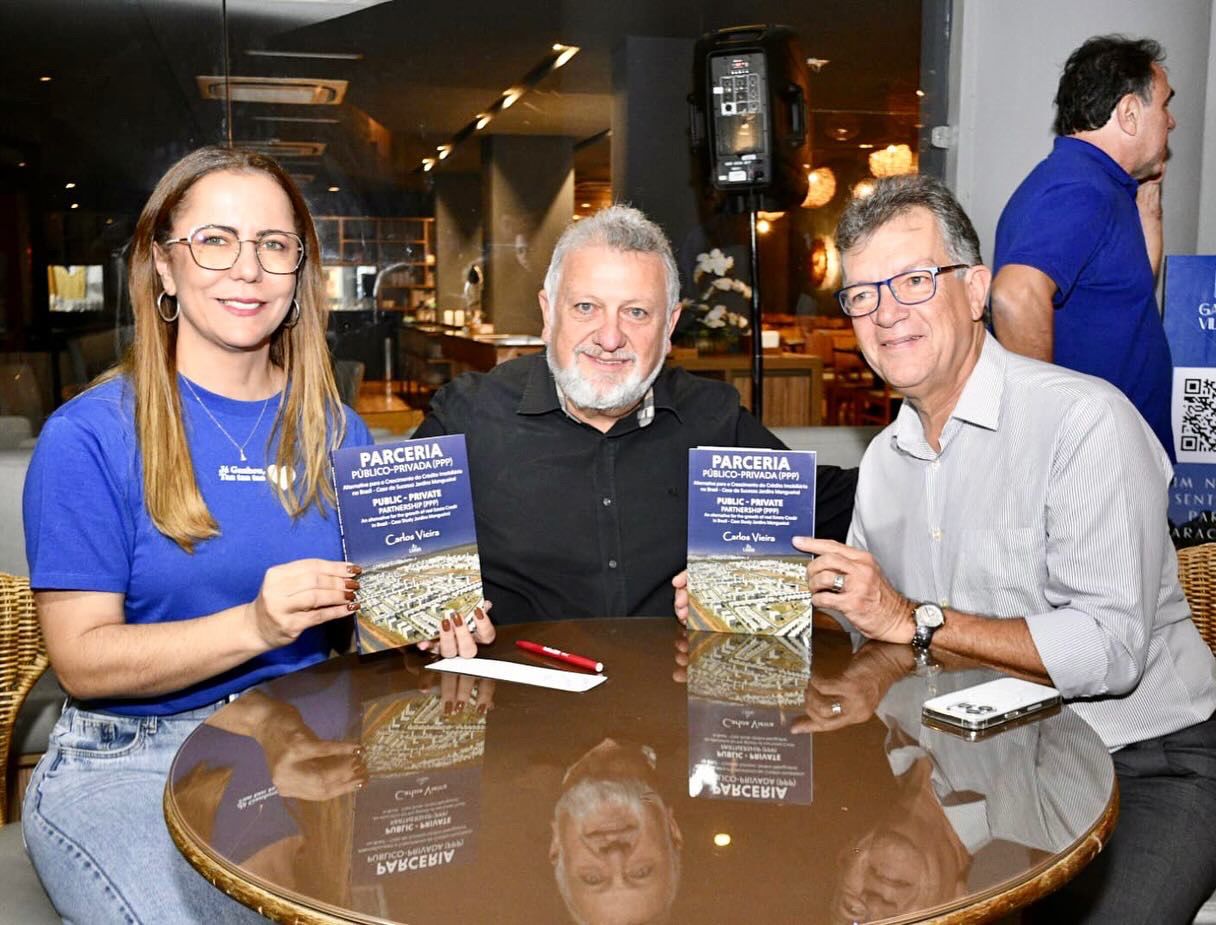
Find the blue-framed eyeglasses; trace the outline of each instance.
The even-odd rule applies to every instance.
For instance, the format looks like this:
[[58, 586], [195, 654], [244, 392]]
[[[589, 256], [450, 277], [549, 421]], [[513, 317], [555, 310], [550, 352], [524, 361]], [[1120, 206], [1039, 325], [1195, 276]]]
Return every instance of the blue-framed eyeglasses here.
[[837, 290], [836, 297], [844, 313], [851, 317], [863, 317], [872, 313], [879, 307], [882, 286], [887, 286], [896, 301], [904, 305], [915, 305], [928, 301], [936, 294], [937, 276], [943, 273], [970, 268], [970, 264], [954, 264], [945, 266], [933, 266], [908, 270], [879, 281], [854, 284]]

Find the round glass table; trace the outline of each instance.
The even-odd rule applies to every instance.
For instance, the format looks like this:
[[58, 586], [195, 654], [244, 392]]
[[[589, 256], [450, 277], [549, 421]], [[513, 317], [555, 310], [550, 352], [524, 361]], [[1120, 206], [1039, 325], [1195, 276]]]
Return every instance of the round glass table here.
[[869, 643], [858, 648], [846, 634], [818, 631], [810, 644], [773, 637], [686, 633], [671, 619], [612, 619], [505, 626], [481, 657], [556, 667], [513, 646], [518, 638], [536, 641], [605, 662], [607, 681], [583, 694], [428, 670], [429, 657], [415, 651], [343, 656], [254, 688], [210, 717], [181, 747], [163, 801], [169, 828], [181, 851], [213, 883], [271, 918], [298, 922], [505, 923], [981, 921], [1003, 915], [1062, 885], [1098, 852], [1114, 827], [1118, 799], [1112, 763], [1097, 735], [1069, 709], [976, 740], [920, 724], [924, 699], [995, 677], [995, 671], [969, 662], [917, 664], [909, 647]]

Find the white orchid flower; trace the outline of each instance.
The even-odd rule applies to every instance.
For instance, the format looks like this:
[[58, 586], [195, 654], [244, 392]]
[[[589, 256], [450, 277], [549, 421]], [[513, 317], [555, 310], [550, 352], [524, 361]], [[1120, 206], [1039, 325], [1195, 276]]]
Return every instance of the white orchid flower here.
[[733, 266], [733, 258], [727, 256], [718, 248], [713, 248], [709, 253], [698, 256], [698, 268], [711, 273], [719, 277], [725, 276]]

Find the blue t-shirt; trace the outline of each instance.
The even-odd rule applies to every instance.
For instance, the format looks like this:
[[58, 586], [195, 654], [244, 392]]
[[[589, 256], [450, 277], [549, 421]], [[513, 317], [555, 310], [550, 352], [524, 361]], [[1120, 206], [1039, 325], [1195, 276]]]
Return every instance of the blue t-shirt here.
[[[266, 403], [235, 401], [194, 386], [198, 398], [179, 379], [183, 419], [200, 493], [221, 530], [220, 536], [196, 544], [192, 555], [156, 530], [144, 503], [141, 458], [135, 436], [133, 395], [124, 379], [115, 379], [88, 390], [58, 409], [45, 424], [33, 454], [24, 489], [24, 519], [32, 588], [122, 593], [127, 623], [159, 623], [199, 617], [255, 600], [268, 567], [307, 557], [344, 559], [336, 514], [311, 508], [297, 520], [289, 516], [266, 480], [267, 446], [277, 408], [277, 397]], [[329, 628], [323, 625], [306, 631], [292, 644], [261, 655], [208, 680], [163, 696], [90, 702], [87, 707], [128, 715], [166, 715], [210, 704], [261, 681], [324, 659], [329, 649]], [[344, 447], [372, 443], [364, 423], [347, 408]], [[245, 463], [233, 441], [245, 441]]]
[[1057, 288], [1054, 298], [1054, 363], [1108, 380], [1126, 394], [1147, 421], [1173, 461], [1175, 457], [1170, 416], [1173, 364], [1155, 296], [1155, 284], [1136, 203], [1138, 182], [1096, 146], [1072, 137], [1059, 137], [1050, 155], [1036, 166], [1010, 198], [998, 222], [993, 269], [1012, 263], [1034, 267], [1052, 279]]

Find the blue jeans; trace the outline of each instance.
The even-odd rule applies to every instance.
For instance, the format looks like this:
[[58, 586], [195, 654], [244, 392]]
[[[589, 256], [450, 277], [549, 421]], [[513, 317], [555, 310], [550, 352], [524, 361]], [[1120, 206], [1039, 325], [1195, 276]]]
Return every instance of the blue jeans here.
[[212, 706], [165, 717], [128, 717], [85, 710], [68, 703], [51, 734], [48, 750], [36, 767], [23, 803], [22, 827], [27, 849], [41, 880], [65, 923], [106, 923], [265, 922], [260, 916], [226, 896], [195, 871], [173, 844], [164, 822], [162, 802], [169, 766], [184, 738], [218, 707]]

